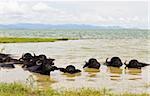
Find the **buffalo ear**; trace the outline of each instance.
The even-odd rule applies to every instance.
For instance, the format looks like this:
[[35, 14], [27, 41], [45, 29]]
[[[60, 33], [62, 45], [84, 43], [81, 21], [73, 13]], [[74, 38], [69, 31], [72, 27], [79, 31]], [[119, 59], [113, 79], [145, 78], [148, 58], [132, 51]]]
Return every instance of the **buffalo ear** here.
[[35, 52], [34, 54], [33, 52], [34, 58], [36, 56]]
[[139, 62], [143, 67], [145, 66], [149, 66], [150, 64]]
[[23, 53], [20, 59], [23, 59], [24, 53]]
[[82, 67], [84, 68], [88, 66], [88, 62], [85, 61], [85, 65]]
[[109, 58], [107, 58], [106, 61], [106, 63], [110, 63], [108, 61]]
[[49, 58], [50, 60], [55, 61], [55, 59]]
[[23, 53], [22, 56], [23, 57], [25, 53]]
[[127, 65], [126, 61], [127, 63], [127, 59], [124, 63], [126, 65]]

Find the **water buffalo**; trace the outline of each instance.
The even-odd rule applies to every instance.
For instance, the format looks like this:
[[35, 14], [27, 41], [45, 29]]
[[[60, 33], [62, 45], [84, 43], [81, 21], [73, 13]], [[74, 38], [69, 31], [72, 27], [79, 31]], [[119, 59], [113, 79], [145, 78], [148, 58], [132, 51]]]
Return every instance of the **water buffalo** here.
[[26, 68], [28, 70], [31, 72], [39, 73], [45, 75], [50, 75], [50, 72], [53, 71], [57, 70], [59, 69], [55, 66], [51, 65], [40, 66], [42, 65], [34, 65], [34, 66]]
[[48, 58], [44, 55], [43, 54], [36, 56], [35, 53], [33, 57], [30, 53], [27, 53], [25, 54], [19, 59], [23, 61], [23, 67], [22, 65], [23, 68], [32, 72], [41, 73], [42, 74], [49, 75], [51, 71], [57, 70], [57, 68], [58, 67], [54, 66], [54, 62], [53, 62], [55, 59]]
[[50, 75], [48, 74], [52, 71], [58, 70], [59, 69], [55, 66], [54, 65], [53, 61], [56, 59], [49, 59], [51, 58], [47, 59], [43, 60], [44, 61], [40, 63], [42, 63], [41, 66], [41, 73], [48, 75]]
[[38, 56], [36, 56], [34, 55], [33, 57], [31, 53], [26, 53], [24, 54], [23, 54], [21, 58], [18, 60], [22, 61], [23, 65], [22, 67], [25, 68], [32, 67], [33, 66], [37, 64], [35, 63], [39, 60]]
[[9, 64], [4, 63], [0, 63], [0, 67], [5, 68], [15, 68], [14, 64], [11, 64], [7, 63]]
[[6, 54], [0, 53], [0, 58], [3, 58], [8, 57], [12, 54]]
[[91, 60], [90, 58], [88, 62], [86, 62], [86, 64], [82, 67], [85, 68], [85, 67], [98, 69], [100, 68], [100, 64], [95, 58], [91, 58]]
[[68, 73], [72, 74], [81, 72], [81, 70], [75, 68], [75, 66], [71, 65], [69, 65], [65, 68], [58, 68], [61, 72]]
[[110, 61], [109, 62], [107, 57], [106, 62], [107, 67], [108, 66], [117, 67], [121, 67], [123, 64], [120, 58], [118, 57], [112, 57]]
[[25, 53], [25, 55], [24, 53], [20, 59], [21, 60], [27, 60], [28, 61], [33, 58], [32, 54], [30, 53]]
[[21, 63], [18, 59], [14, 59], [11, 55], [12, 54], [6, 54], [0, 53], [0, 63], [4, 63], [8, 62], [6, 63], [10, 62], [16, 64]]
[[126, 60], [124, 64], [127, 66], [125, 67], [132, 68], [139, 68], [144, 67], [150, 65], [150, 64], [143, 63], [138, 61], [139, 60], [134, 59], [130, 60], [128, 64], [126, 64]]
[[[36, 57], [40, 58], [38, 59], [40, 60], [44, 60], [48, 58], [43, 54], [40, 55]], [[36, 56], [35, 53], [34, 56]]]
[[6, 54], [0, 53], [0, 63], [6, 62], [7, 59], [10, 58], [11, 55], [10, 54]]

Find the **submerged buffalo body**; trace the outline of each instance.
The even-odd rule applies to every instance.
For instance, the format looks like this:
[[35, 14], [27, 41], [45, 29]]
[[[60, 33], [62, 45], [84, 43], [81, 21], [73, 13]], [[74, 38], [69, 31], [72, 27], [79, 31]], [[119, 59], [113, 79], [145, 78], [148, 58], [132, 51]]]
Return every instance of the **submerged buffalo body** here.
[[124, 64], [127, 66], [125, 67], [132, 68], [139, 68], [144, 67], [150, 65], [150, 64], [143, 63], [138, 61], [138, 60], [133, 59], [132, 61], [131, 59], [127, 65], [126, 62]]
[[48, 58], [44, 55], [43, 54], [36, 56], [35, 53], [33, 57], [30, 53], [27, 53], [23, 55], [20, 59], [23, 63], [23, 66], [21, 66], [27, 70], [28, 70], [32, 72], [41, 73], [42, 74], [49, 75], [51, 71], [57, 70], [57, 68], [58, 67], [54, 66], [54, 62], [53, 62], [55, 59]]
[[118, 57], [112, 57], [110, 61], [109, 62], [107, 57], [106, 61], [106, 65], [109, 66], [117, 67], [121, 67], [123, 64], [120, 58]]
[[61, 72], [68, 73], [72, 74], [81, 72], [81, 70], [75, 68], [75, 66], [71, 65], [69, 65], [65, 68], [58, 68]]
[[15, 63], [20, 63], [19, 60], [12, 58], [11, 54], [6, 54], [0, 53], [0, 63], [10, 62]]
[[[29, 71], [42, 74], [46, 75], [50, 75], [50, 73], [51, 71], [60, 70], [61, 72], [68, 73], [72, 74], [81, 72], [81, 70], [75, 68], [75, 66], [71, 65], [69, 65], [65, 68], [59, 68], [55, 66], [54, 65], [54, 60], [56, 59], [48, 58], [43, 54], [37, 56], [34, 54], [33, 56], [31, 53], [27, 53], [23, 54], [21, 58], [20, 59], [16, 59], [12, 58], [13, 57], [9, 54], [6, 54], [0, 53], [0, 67], [5, 68], [15, 68], [14, 64], [20, 64], [20, 62], [23, 66], [21, 67]], [[126, 67], [131, 68], [139, 68], [150, 65], [150, 64], [143, 63], [138, 61], [139, 60], [132, 59], [134, 60], [131, 60], [128, 64], [124, 63], [126, 65], [125, 69]], [[109, 66], [117, 67], [121, 67], [123, 64], [120, 58], [118, 57], [112, 57], [110, 61], [109, 62], [107, 57], [106, 61], [106, 65]], [[83, 67], [83, 68], [87, 67], [88, 68], [92, 68], [99, 69], [101, 65], [95, 58], [90, 58], [88, 62], [86, 62], [84, 66]]]
[[10, 54], [6, 54], [0, 53], [0, 63], [4, 62], [9, 56], [10, 58]]
[[14, 68], [15, 68], [14, 64], [8, 64], [10, 63], [6, 64], [7, 63], [3, 64], [5, 63], [0, 63], [0, 67], [5, 68], [9, 68], [7, 69]]
[[86, 62], [86, 64], [82, 67], [85, 68], [85, 67], [98, 69], [100, 68], [100, 64], [95, 58], [91, 58], [91, 60], [90, 58], [88, 62]]

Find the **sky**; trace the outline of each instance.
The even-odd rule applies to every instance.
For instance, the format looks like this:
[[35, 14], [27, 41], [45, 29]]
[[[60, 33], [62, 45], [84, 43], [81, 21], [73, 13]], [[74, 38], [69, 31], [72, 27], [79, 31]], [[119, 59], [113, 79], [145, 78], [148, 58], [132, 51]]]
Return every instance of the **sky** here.
[[113, 26], [122, 26], [130, 28], [148, 28], [148, 1], [146, 0], [132, 0], [128, 1], [124, 0], [104, 0], [106, 1], [98, 0], [93, 1], [89, 0], [60, 0], [0, 0], [0, 24], [29, 23], [53, 24], [85, 24]]

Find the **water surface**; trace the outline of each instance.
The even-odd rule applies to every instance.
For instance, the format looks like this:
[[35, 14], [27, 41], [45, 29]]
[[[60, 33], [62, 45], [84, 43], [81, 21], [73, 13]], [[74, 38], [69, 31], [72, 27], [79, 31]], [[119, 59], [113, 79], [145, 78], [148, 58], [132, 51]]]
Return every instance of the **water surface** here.
[[[105, 62], [106, 58], [110, 58], [113, 56], [118, 56], [122, 59], [123, 63], [126, 60], [137, 59], [142, 62], [149, 63], [150, 63], [149, 55], [150, 51], [150, 47], [149, 45], [150, 41], [147, 39], [84, 39], [82, 40], [76, 40], [62, 41], [46, 43], [16, 43], [4, 44], [0, 44], [0, 49], [3, 48], [3, 52], [6, 53], [14, 54], [16, 58], [20, 57], [23, 53], [29, 52], [33, 52], [37, 54], [46, 54], [48, 57], [55, 58], [55, 65], [59, 67], [65, 67], [70, 64], [72, 64], [76, 66], [76, 68], [80, 69], [83, 71], [81, 73], [72, 75], [68, 74], [65, 74], [58, 71], [51, 72], [50, 76], [45, 76], [37, 74], [22, 70], [20, 66], [15, 66], [18, 68], [12, 70], [0, 69], [0, 82], [13, 82], [15, 81], [20, 82], [24, 82], [29, 84], [32, 86], [38, 86], [41, 88], [51, 87], [55, 89], [62, 90], [68, 88], [80, 88], [84, 87], [93, 88], [107, 88], [113, 90], [111, 91], [120, 92], [127, 92], [125, 91], [137, 93], [147, 92], [150, 93], [150, 66], [142, 68], [143, 69], [124, 69], [124, 66], [120, 68], [108, 67], [104, 65], [103, 64]], [[89, 69], [85, 70], [81, 68], [89, 58], [95, 58], [102, 64], [100, 69], [101, 70], [95, 70]]]
[[2, 30], [1, 28], [0, 33], [0, 37], [11, 37], [9, 36], [14, 37], [43, 37], [60, 38], [72, 38], [89, 39], [147, 39], [149, 35], [150, 37], [150, 32], [148, 32], [149, 30], [132, 29], [49, 29], [41, 30], [37, 29], [39, 30], [34, 29], [36, 30], [22, 29], [4, 29]]

